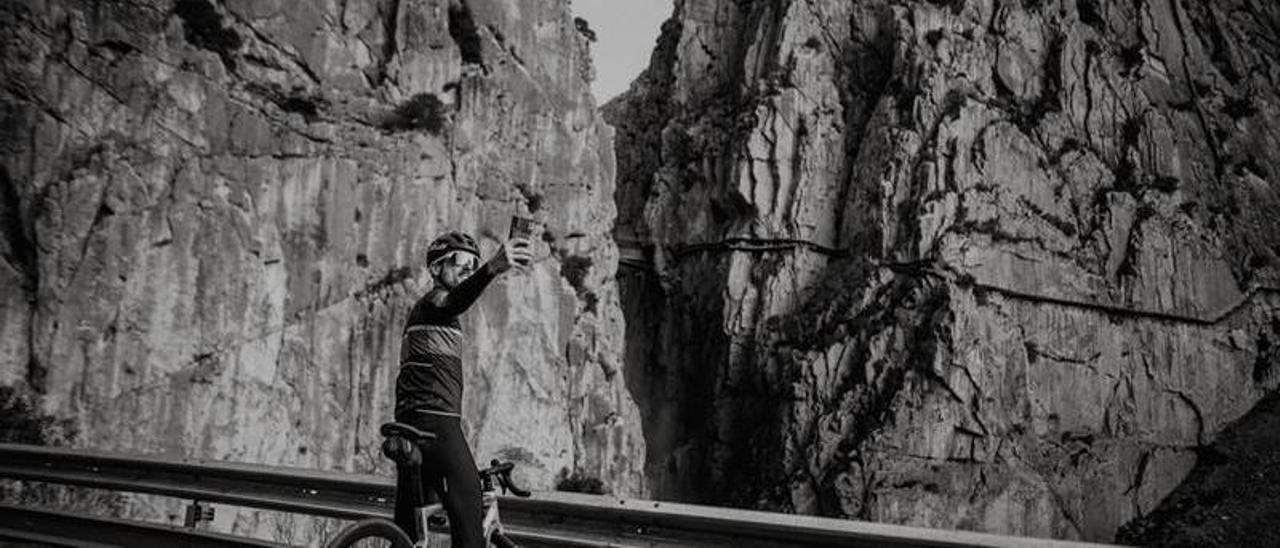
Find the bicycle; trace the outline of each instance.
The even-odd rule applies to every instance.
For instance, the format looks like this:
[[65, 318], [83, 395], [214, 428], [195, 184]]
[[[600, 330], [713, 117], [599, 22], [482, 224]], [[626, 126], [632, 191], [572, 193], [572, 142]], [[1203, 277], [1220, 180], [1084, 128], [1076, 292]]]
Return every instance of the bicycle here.
[[[445, 512], [441, 503], [427, 503], [420, 481], [412, 481], [411, 491], [407, 494], [414, 502], [416, 537], [411, 537], [392, 521], [382, 518], [374, 518], [362, 520], [344, 529], [327, 544], [327, 548], [350, 548], [363, 542], [381, 540], [385, 544], [371, 544], [401, 548], [428, 548], [433, 538], [431, 530], [443, 528]], [[494, 458], [488, 468], [480, 471], [484, 517], [484, 536], [487, 545], [497, 548], [517, 548], [516, 544], [507, 537], [500, 520], [497, 496], [497, 488], [520, 497], [530, 497], [530, 492], [516, 487], [510, 478], [514, 463], [502, 463]], [[423, 431], [407, 424], [392, 422], [381, 425], [380, 432], [386, 439], [382, 447], [383, 454], [397, 463], [397, 474], [415, 471], [421, 460], [422, 447], [435, 439], [435, 434]], [[419, 539], [416, 543], [411, 538]]]

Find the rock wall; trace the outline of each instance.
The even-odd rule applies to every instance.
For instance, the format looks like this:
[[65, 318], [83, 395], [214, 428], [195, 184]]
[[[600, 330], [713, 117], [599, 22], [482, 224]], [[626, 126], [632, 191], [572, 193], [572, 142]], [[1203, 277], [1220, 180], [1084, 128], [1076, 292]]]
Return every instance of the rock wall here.
[[619, 236], [650, 253], [653, 271], [621, 275], [624, 307], [655, 319], [628, 326], [628, 365], [645, 419], [651, 489], [659, 496], [890, 522], [1052, 537], [1110, 540], [1121, 523], [1149, 512], [1196, 464], [1195, 451], [1277, 386], [1276, 318], [1280, 316], [1280, 182], [1280, 124], [1278, 8], [1266, 2], [961, 1], [856, 2], [680, 0], [648, 68], [627, 94], [605, 107], [606, 119], [617, 127]]
[[567, 1], [381, 0], [335, 2], [219, 0], [6, 2], [0, 9], [2, 66], [0, 162], [0, 383], [27, 383], [42, 393], [45, 411], [76, 420], [85, 447], [355, 471], [390, 470], [377, 451], [376, 426], [390, 417], [401, 327], [408, 309], [431, 284], [424, 263], [425, 246], [439, 232], [457, 227], [477, 234], [487, 255], [505, 238], [510, 215], [530, 213], [547, 224], [535, 268], [499, 280], [464, 320], [475, 342], [468, 356], [465, 420], [477, 459], [499, 456], [520, 461], [525, 483], [550, 489], [564, 472], [597, 477], [619, 494], [642, 494], [643, 441], [638, 410], [619, 373], [624, 329], [614, 277], [618, 253], [609, 232], [614, 220], [612, 131], [599, 117], [587, 86], [593, 74], [585, 40], [573, 25]]

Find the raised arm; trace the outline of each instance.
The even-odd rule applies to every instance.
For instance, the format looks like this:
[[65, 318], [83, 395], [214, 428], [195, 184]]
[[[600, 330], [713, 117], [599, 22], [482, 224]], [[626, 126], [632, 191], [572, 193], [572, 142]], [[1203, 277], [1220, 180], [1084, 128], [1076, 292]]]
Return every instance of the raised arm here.
[[450, 291], [436, 293], [432, 304], [448, 315], [458, 315], [467, 310], [479, 297], [491, 281], [499, 275], [515, 267], [523, 267], [528, 265], [532, 259], [530, 242], [523, 238], [515, 238], [504, 243], [495, 255], [464, 281]]
[[487, 262], [479, 269], [452, 290], [446, 291], [432, 292], [432, 304], [443, 313], [450, 316], [459, 315], [467, 310], [479, 297], [487, 286], [497, 275]]

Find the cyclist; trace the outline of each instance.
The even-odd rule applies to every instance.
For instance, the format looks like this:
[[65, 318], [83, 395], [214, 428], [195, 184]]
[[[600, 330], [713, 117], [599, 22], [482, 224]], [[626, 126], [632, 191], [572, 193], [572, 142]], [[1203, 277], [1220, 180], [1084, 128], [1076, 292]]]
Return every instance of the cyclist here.
[[[463, 392], [462, 354], [466, 340], [458, 316], [471, 306], [495, 277], [515, 267], [525, 267], [532, 261], [531, 242], [525, 238], [513, 238], [504, 243], [492, 258], [482, 266], [476, 241], [464, 232], [449, 232], [434, 240], [428, 247], [426, 262], [436, 284], [412, 308], [403, 332], [396, 389], [395, 420], [436, 434], [436, 440], [425, 448], [420, 469], [424, 492], [433, 491], [438, 494], [449, 517], [451, 539], [453, 547], [484, 547], [481, 488], [474, 459], [462, 432], [460, 415]], [[413, 508], [405, 481], [412, 477], [401, 474], [398, 479], [395, 521], [405, 532], [415, 531]]]

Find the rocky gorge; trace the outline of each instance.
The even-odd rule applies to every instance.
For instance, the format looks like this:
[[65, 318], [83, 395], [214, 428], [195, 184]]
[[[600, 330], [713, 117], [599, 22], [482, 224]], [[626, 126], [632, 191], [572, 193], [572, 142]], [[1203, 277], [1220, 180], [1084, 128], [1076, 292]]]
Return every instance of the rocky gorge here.
[[644, 250], [653, 264], [620, 271], [632, 388], [647, 423], [648, 477], [654, 492], [678, 498], [894, 523], [1108, 542], [1124, 522], [1149, 513], [1187, 474], [1216, 434], [1276, 388], [1280, 329], [1280, 185], [1277, 7], [1261, 1], [869, 1], [861, 2], [684, 0], [665, 27], [649, 67], [626, 94], [603, 108], [618, 133], [618, 240]]
[[[465, 419], [475, 454], [516, 460], [526, 483], [545, 490], [590, 478], [613, 493], [894, 523], [1071, 539], [1112, 540], [1123, 525], [1149, 516], [1196, 469], [1214, 440], [1280, 384], [1280, 43], [1280, 8], [1263, 1], [1108, 0], [676, 0], [647, 68], [627, 93], [599, 108], [590, 96], [590, 45], [567, 0], [105, 0], [43, 0], [0, 4], [0, 285], [0, 382], [35, 393], [41, 412], [73, 425], [77, 447], [352, 471], [389, 471], [377, 451], [377, 424], [389, 417], [401, 325], [409, 306], [431, 284], [422, 259], [431, 237], [451, 227], [475, 232], [488, 253], [504, 238], [511, 215], [531, 215], [546, 225], [534, 269], [501, 279], [465, 319], [473, 338]], [[270, 515], [233, 512], [228, 531], [280, 537]], [[132, 512], [160, 520], [173, 509], [156, 502]]]

